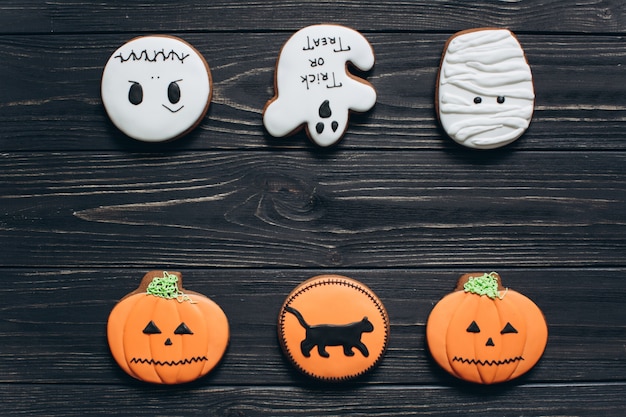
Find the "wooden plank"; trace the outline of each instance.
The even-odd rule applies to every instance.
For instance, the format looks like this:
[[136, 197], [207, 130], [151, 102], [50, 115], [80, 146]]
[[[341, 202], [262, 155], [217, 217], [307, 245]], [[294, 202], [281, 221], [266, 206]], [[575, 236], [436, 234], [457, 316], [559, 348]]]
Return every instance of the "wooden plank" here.
[[[314, 148], [303, 132], [286, 139], [271, 138], [262, 127], [261, 112], [266, 102], [273, 94], [274, 65], [281, 45], [288, 39], [290, 33], [184, 33], [183, 37], [195, 45], [208, 60], [214, 80], [214, 97], [208, 113], [197, 129], [183, 139], [164, 145], [144, 144], [126, 137], [111, 124], [101, 103], [99, 87], [102, 69], [110, 55], [118, 46], [134, 36], [130, 34], [106, 35], [87, 34], [58, 36], [0, 36], [0, 53], [7, 58], [0, 68], [0, 79], [12, 80], [4, 86], [0, 115], [0, 150], [132, 150], [141, 151], [199, 149]], [[621, 37], [603, 36], [521, 35], [520, 39], [527, 53], [534, 75], [537, 100], [532, 123], [525, 135], [507, 149], [516, 151], [535, 149], [600, 150], [626, 149], [623, 133], [626, 128], [626, 85], [611, 80], [622, 80], [626, 46]], [[373, 110], [363, 115], [354, 115], [340, 149], [439, 149], [452, 153], [460, 148], [439, 129], [434, 110], [434, 89], [440, 56], [448, 34], [368, 33], [377, 55], [376, 67], [367, 77], [378, 90], [378, 101]]]
[[224, 416], [337, 416], [341, 415], [377, 417], [407, 415], [449, 416], [453, 415], [474, 416], [530, 415], [553, 416], [592, 416], [621, 417], [626, 406], [625, 384], [574, 384], [562, 385], [536, 384], [517, 387], [491, 387], [487, 389], [471, 388], [382, 386], [351, 389], [313, 389], [299, 386], [287, 387], [224, 387], [188, 386], [159, 389], [152, 386], [64, 385], [62, 389], [47, 385], [3, 385], [0, 391], [0, 399], [5, 406], [3, 416], [30, 415], [83, 416], [113, 415]]
[[[81, 0], [7, 0], [0, 2], [0, 80], [0, 284], [0, 400], [3, 415], [128, 415], [319, 416], [477, 415], [622, 416], [626, 407], [626, 289], [624, 255], [626, 248], [626, 86], [624, 80], [626, 13], [622, 0], [584, 2], [538, 1], [283, 1], [88, 2]], [[187, 288], [206, 294], [220, 304], [229, 318], [232, 340], [221, 365], [206, 377], [189, 385], [161, 388], [135, 381], [115, 365], [106, 343], [106, 318], [117, 301], [134, 289], [147, 269], [182, 270]], [[271, 139], [261, 125], [261, 109], [273, 93], [274, 67], [279, 49], [295, 30], [321, 21], [345, 24], [365, 33], [377, 55], [376, 68], [364, 75], [378, 90], [378, 103], [372, 111], [354, 117], [344, 140], [336, 149], [315, 149], [302, 132], [289, 139]], [[425, 322], [435, 303], [451, 290], [460, 273], [497, 270], [507, 286], [529, 296], [545, 312], [550, 338], [544, 356], [532, 371], [509, 384], [485, 387], [466, 384], [446, 374], [431, 360], [425, 344]], [[483, 26], [508, 27], [517, 33], [533, 70], [537, 99], [530, 130], [512, 146], [496, 151], [474, 152], [458, 147], [439, 129], [433, 107], [434, 85], [444, 42], [457, 30]], [[200, 126], [184, 139], [167, 144], [146, 145], [125, 137], [110, 123], [101, 104], [99, 90], [102, 68], [113, 50], [133, 36], [162, 32], [183, 37], [199, 49], [211, 66], [214, 83], [213, 104]], [[315, 383], [295, 370], [282, 355], [276, 336], [277, 312], [288, 293], [302, 280], [323, 273], [340, 273], [363, 281], [383, 300], [391, 320], [391, 341], [382, 363], [371, 374], [337, 387]]]
[[0, 8], [0, 25], [5, 33], [30, 33], [133, 32], [206, 31], [293, 30], [322, 21], [351, 25], [362, 31], [451, 31], [487, 26], [508, 27], [518, 31], [606, 33], [617, 33], [626, 31], [626, 16], [620, 0], [608, 0], [575, 4], [554, 0], [547, 1], [501, 2], [478, 1], [469, 3], [462, 1], [384, 1], [362, 0], [357, 3], [326, 1], [305, 2], [283, 1], [268, 1], [260, 2], [224, 0], [170, 3], [166, 1], [136, 2], [123, 3], [108, 1], [93, 2], [69, 0], [46, 2], [40, 0], [2, 1]]
[[[469, 269], [405, 269], [357, 270], [335, 269], [182, 269], [185, 287], [209, 296], [221, 306], [228, 317], [231, 329], [230, 345], [221, 365], [199, 385], [239, 385], [310, 386], [311, 381], [289, 365], [281, 353], [276, 336], [276, 323], [280, 306], [291, 290], [305, 279], [323, 273], [338, 273], [358, 279], [373, 289], [383, 302], [389, 314], [391, 324], [390, 343], [382, 364], [370, 374], [355, 381], [356, 386], [388, 384], [407, 386], [432, 385], [468, 387], [439, 369], [431, 360], [425, 346], [425, 323], [434, 304], [452, 290], [459, 276]], [[132, 378], [122, 372], [114, 362], [108, 350], [105, 331], [108, 314], [118, 300], [137, 286], [144, 273], [151, 268], [169, 268], [156, 261], [142, 269], [2, 269], [3, 295], [0, 337], [3, 359], [0, 363], [0, 382], [15, 384], [132, 384]], [[543, 357], [533, 370], [512, 385], [540, 382], [561, 383], [620, 382], [626, 373], [625, 331], [626, 313], [623, 303], [626, 293], [625, 268], [575, 269], [512, 269], [503, 267], [498, 269], [505, 285], [531, 298], [543, 311], [549, 326], [549, 342]]]
[[0, 262], [5, 266], [101, 267], [150, 264], [156, 260], [172, 266], [273, 267], [404, 267], [490, 265], [547, 266], [622, 266], [626, 244], [623, 217], [626, 202], [625, 153], [519, 152], [472, 153], [462, 152], [338, 152], [321, 155], [304, 152], [257, 152], [204, 152], [165, 154], [5, 153], [0, 160], [0, 199], [3, 209]]

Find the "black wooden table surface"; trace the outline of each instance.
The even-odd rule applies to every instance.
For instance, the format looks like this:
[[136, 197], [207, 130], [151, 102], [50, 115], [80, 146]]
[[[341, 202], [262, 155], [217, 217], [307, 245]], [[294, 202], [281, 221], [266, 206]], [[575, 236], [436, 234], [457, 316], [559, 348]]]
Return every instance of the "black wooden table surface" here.
[[[1, 415], [112, 415], [320, 416], [339, 415], [622, 416], [626, 407], [626, 111], [626, 9], [622, 0], [566, 1], [281, 1], [113, 2], [7, 0], [0, 3], [0, 371]], [[137, 382], [118, 368], [107, 350], [106, 318], [117, 300], [136, 287], [144, 273], [152, 268], [182, 271], [187, 287], [209, 296], [224, 308], [231, 325], [231, 344], [220, 366], [206, 377], [185, 386], [161, 387]], [[476, 270], [499, 271], [506, 285], [532, 298], [546, 314], [550, 335], [544, 357], [530, 373], [508, 384], [485, 387], [462, 383], [442, 372], [429, 357], [425, 345], [425, 322], [434, 304], [453, 288], [459, 274]], [[316, 148], [302, 132], [288, 139], [272, 139], [262, 127], [261, 110], [273, 93], [274, 65], [282, 44], [299, 28], [320, 22], [345, 24], [362, 32], [372, 44], [378, 61], [366, 75], [379, 94], [373, 111], [354, 117], [342, 143], [331, 149]], [[444, 43], [455, 31], [485, 26], [510, 28], [517, 34], [532, 67], [537, 98], [531, 127], [521, 139], [504, 149], [478, 152], [459, 147], [445, 137], [436, 121], [433, 100], [437, 70]], [[276, 338], [277, 311], [288, 293], [301, 281], [323, 272], [353, 276], [373, 289], [383, 301], [391, 318], [389, 350], [379, 367], [364, 377], [343, 385], [315, 384], [292, 368], [283, 357]], [[133, 37], [156, 32], [183, 37], [203, 54], [212, 69], [214, 95], [208, 114], [191, 134], [167, 145], [144, 144], [123, 136], [107, 118], [98, 93], [102, 69], [112, 51]]]

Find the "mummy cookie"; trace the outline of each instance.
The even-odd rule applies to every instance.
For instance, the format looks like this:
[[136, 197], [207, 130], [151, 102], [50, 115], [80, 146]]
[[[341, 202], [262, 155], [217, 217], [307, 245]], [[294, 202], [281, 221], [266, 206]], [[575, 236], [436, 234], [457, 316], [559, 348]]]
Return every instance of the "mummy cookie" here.
[[535, 98], [531, 71], [519, 42], [509, 30], [501, 29], [482, 28], [458, 32], [449, 39], [444, 50], [438, 77], [436, 96], [437, 113], [441, 124], [448, 136], [458, 143], [471, 148], [490, 149], [504, 146], [518, 139], [527, 129], [532, 117]]
[[112, 54], [103, 71], [101, 86], [102, 101], [109, 117], [116, 127], [132, 138], [148, 142], [161, 142], [178, 138], [189, 132], [202, 120], [208, 108], [212, 93], [212, 85], [209, 67], [199, 52], [189, 44], [181, 39], [170, 36], [155, 35], [136, 38], [123, 45]]
[[323, 147], [332, 145], [339, 141], [348, 127], [349, 112], [365, 112], [371, 109], [376, 101], [376, 91], [370, 83], [348, 72], [347, 62], [364, 71], [370, 70], [374, 64], [374, 54], [371, 45], [359, 32], [343, 26], [324, 24], [306, 27], [295, 33], [282, 48], [276, 67], [275, 80], [275, 95], [266, 105], [263, 112], [263, 123], [268, 132], [275, 137], [284, 137], [294, 133], [304, 126], [309, 137], [316, 144]]
[[213, 369], [221, 359], [227, 347], [229, 339], [229, 326], [225, 314], [217, 304], [204, 295], [186, 290], [182, 287], [181, 274], [177, 272], [151, 271], [144, 276], [139, 288], [123, 297], [111, 311], [107, 325], [107, 334], [109, 346], [114, 359], [123, 370], [133, 377], [143, 381], [160, 384], [178, 384], [192, 381], [203, 376]]

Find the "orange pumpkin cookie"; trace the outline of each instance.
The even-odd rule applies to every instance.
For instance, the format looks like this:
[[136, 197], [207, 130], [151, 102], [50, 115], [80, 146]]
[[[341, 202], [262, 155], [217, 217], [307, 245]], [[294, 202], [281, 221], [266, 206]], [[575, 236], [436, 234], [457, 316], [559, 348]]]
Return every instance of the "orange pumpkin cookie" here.
[[215, 367], [222, 357], [228, 344], [229, 336], [229, 326], [226, 316], [219, 306], [204, 295], [183, 289], [180, 272], [152, 271], [145, 275], [138, 289], [128, 294], [113, 308], [108, 319], [107, 330], [108, 343], [114, 359], [125, 372], [136, 378], [147, 382], [163, 384], [176, 384], [188, 382], [204, 376]]
[[474, 383], [489, 384], [504, 382], [516, 378], [530, 370], [538, 361], [542, 355], [547, 344], [548, 332], [547, 325], [542, 312], [530, 299], [515, 291], [503, 288], [498, 273], [472, 273], [461, 276], [454, 292], [446, 296], [435, 305], [427, 321], [426, 336], [429, 349], [436, 362], [449, 373], [457, 377]]
[[380, 299], [368, 288], [358, 281], [339, 275], [320, 275], [306, 281], [295, 288], [287, 298], [279, 313], [278, 328], [280, 343], [286, 355], [299, 370], [308, 375], [322, 380], [337, 381], [353, 378], [363, 374], [372, 368], [381, 360], [386, 348], [389, 335], [389, 321], [387, 313]]

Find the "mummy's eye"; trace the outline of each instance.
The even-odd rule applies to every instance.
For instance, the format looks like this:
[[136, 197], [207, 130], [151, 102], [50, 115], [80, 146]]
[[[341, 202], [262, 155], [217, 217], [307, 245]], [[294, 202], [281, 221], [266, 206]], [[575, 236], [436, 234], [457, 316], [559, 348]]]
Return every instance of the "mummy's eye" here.
[[503, 96], [498, 96], [497, 99], [497, 103], [501, 104], [505, 102], [505, 97]]
[[171, 103], [174, 104], [178, 103], [180, 99], [181, 94], [179, 85], [175, 82], [171, 82], [168, 87], [168, 98]]
[[474, 101], [475, 104], [480, 104], [482, 102], [482, 98], [480, 96], [476, 96], [478, 97], [475, 97], [473, 101]]
[[131, 81], [131, 86], [129, 90], [128, 99], [131, 104], [135, 105], [139, 105], [143, 100], [143, 90], [141, 84], [137, 82]]

